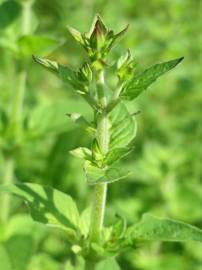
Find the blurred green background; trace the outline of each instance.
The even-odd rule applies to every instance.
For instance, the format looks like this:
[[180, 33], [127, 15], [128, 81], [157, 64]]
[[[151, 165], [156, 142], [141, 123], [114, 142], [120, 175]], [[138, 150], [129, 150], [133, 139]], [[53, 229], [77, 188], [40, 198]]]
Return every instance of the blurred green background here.
[[[76, 201], [81, 210], [91, 202], [91, 189], [85, 182], [81, 161], [69, 155], [68, 151], [77, 147], [91, 144], [87, 134], [71, 123], [65, 114], [72, 112], [80, 112], [90, 119], [92, 110], [72, 90], [69, 86], [63, 84], [55, 77], [37, 66], [31, 59], [32, 53], [78, 68], [85, 59], [85, 54], [66, 31], [66, 26], [70, 25], [82, 31], [87, 31], [95, 14], [99, 12], [108, 26], [117, 32], [130, 23], [128, 33], [110, 55], [111, 63], [129, 47], [137, 63], [137, 71], [155, 63], [183, 56], [185, 60], [176, 69], [160, 79], [151, 88], [135, 101], [128, 104], [132, 111], [142, 111], [137, 117], [138, 131], [132, 154], [121, 163], [124, 168], [129, 169], [134, 173], [129, 178], [121, 182], [110, 185], [107, 202], [106, 225], [115, 213], [123, 214], [130, 224], [136, 222], [143, 212], [150, 212], [158, 215], [176, 218], [190, 223], [202, 228], [202, 115], [202, 37], [201, 33], [202, 23], [202, 2], [198, 0], [118, 0], [114, 1], [100, 0], [50, 0], [37, 0], [30, 5], [30, 1], [0, 1], [0, 147], [0, 180], [3, 184], [8, 177], [9, 165], [12, 167], [12, 181], [31, 181], [42, 184], [47, 184], [70, 194]], [[4, 203], [8, 198], [3, 198], [1, 204], [2, 221], [0, 225], [0, 269], [2, 261], [6, 266], [2, 270], [13, 270], [6, 257], [12, 256], [11, 261], [19, 260], [16, 270], [71, 270], [70, 260], [75, 260], [70, 251], [70, 244], [60, 232], [44, 229], [42, 225], [35, 224], [29, 219], [26, 208], [19, 200], [11, 199], [9, 210], [5, 213]], [[128, 251], [117, 258], [122, 270], [202, 270], [202, 244], [192, 243], [183, 244], [155, 242], [132, 252]], [[16, 127], [14, 131], [9, 129], [9, 119], [18, 124], [18, 120], [11, 116], [17, 100], [19, 105], [20, 95], [24, 87], [23, 108], [18, 105], [18, 118], [22, 120], [22, 128]], [[13, 157], [10, 165], [6, 162], [8, 155]], [[108, 80], [109, 86], [113, 79], [109, 73]]]

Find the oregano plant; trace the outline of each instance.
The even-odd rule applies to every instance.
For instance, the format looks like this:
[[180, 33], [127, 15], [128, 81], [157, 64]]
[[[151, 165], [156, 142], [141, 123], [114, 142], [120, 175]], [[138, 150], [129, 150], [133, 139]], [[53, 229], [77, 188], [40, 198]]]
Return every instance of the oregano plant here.
[[[117, 82], [115, 86], [109, 87], [106, 82], [107, 72], [110, 65], [108, 61], [109, 53], [127, 31], [128, 27], [117, 33], [107, 28], [100, 16], [96, 16], [89, 33], [82, 33], [71, 27], [67, 27], [70, 33], [86, 52], [87, 60], [77, 71], [51, 60], [33, 56], [34, 60], [43, 67], [55, 74], [63, 81], [71, 86], [92, 108], [92, 117], [91, 121], [86, 120], [83, 116], [77, 113], [68, 114], [69, 118], [88, 132], [92, 140], [90, 147], [79, 147], [70, 151], [71, 154], [84, 160], [84, 170], [86, 178], [86, 184], [94, 189], [93, 203], [80, 213], [74, 200], [68, 195], [51, 187], [30, 183], [21, 183], [2, 185], [0, 191], [14, 194], [26, 201], [29, 207], [33, 220], [62, 230], [66, 235], [72, 247], [72, 252], [79, 258], [83, 258], [85, 262], [83, 266], [86, 270], [99, 269], [120, 269], [116, 259], [117, 255], [127, 249], [137, 249], [139, 242], [143, 244], [149, 241], [202, 241], [202, 231], [196, 227], [173, 219], [156, 217], [150, 214], [144, 214], [140, 221], [129, 225], [124, 218], [118, 215], [115, 222], [108, 227], [104, 226], [104, 220], [108, 185], [114, 182], [125, 180], [130, 172], [125, 171], [118, 165], [118, 161], [128, 155], [133, 149], [133, 141], [136, 135], [137, 126], [134, 114], [130, 113], [125, 102], [134, 100], [155, 82], [159, 77], [172, 69], [182, 61], [183, 57], [153, 65], [142, 72], [136, 73], [134, 61], [129, 50], [117, 60], [115, 71]], [[82, 269], [76, 266], [67, 266], [73, 269]]]

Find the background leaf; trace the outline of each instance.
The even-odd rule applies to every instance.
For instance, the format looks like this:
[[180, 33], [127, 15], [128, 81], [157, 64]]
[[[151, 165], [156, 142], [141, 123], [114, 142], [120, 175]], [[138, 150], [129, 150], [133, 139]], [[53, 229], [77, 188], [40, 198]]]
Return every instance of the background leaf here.
[[16, 1], [8, 0], [10, 1], [4, 1], [0, 6], [0, 30], [3, 29], [8, 26], [19, 16], [21, 12], [21, 8], [20, 4]]
[[13, 270], [10, 258], [6, 249], [3, 244], [0, 244], [0, 260], [2, 269], [7, 270]]
[[31, 235], [13, 235], [5, 244], [5, 246], [10, 258], [12, 266], [12, 269], [19, 270], [26, 270], [30, 260], [35, 250], [34, 249], [33, 241]]
[[116, 259], [111, 258], [106, 260], [105, 260], [97, 264], [99, 265], [96, 266], [96, 270], [104, 270], [108, 269], [113, 270], [121, 270], [121, 269], [118, 264], [115, 260]]
[[41, 55], [45, 55], [49, 54], [53, 51], [59, 46], [61, 45], [61, 42], [53, 38], [48, 37], [44, 36], [36, 35], [24, 35], [26, 36], [22, 36], [18, 41], [19, 48], [24, 57], [26, 56], [30, 56], [34, 54]]

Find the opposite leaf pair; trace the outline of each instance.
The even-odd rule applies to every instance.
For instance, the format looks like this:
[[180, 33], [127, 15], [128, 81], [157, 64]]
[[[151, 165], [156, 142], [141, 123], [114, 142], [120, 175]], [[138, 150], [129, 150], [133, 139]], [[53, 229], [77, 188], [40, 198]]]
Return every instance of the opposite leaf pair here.
[[0, 192], [7, 192], [15, 195], [24, 200], [28, 204], [32, 218], [36, 221], [44, 224], [48, 226], [52, 226], [64, 231], [67, 236], [70, 243], [72, 243], [72, 248], [73, 252], [87, 258], [91, 257], [93, 253], [98, 261], [106, 257], [115, 255], [123, 250], [123, 249], [137, 246], [140, 242], [157, 240], [160, 241], [198, 241], [202, 242], [202, 230], [188, 224], [170, 219], [158, 218], [149, 214], [145, 214], [140, 221], [133, 225], [128, 227], [125, 220], [118, 216], [116, 221], [112, 226], [103, 228], [103, 240], [99, 243], [89, 242], [89, 228], [90, 224], [89, 215], [89, 209], [86, 209], [80, 216], [76, 204], [70, 196], [50, 187], [42, 186], [35, 184], [26, 183], [24, 184], [14, 184], [2, 186], [0, 188]]

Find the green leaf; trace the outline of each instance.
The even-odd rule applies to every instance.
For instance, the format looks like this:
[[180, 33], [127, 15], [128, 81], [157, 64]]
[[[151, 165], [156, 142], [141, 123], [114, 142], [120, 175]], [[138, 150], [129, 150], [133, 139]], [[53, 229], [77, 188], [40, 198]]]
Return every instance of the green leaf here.
[[74, 230], [78, 228], [79, 216], [78, 210], [76, 205], [72, 198], [66, 194], [47, 186], [43, 186], [36, 184], [27, 183], [23, 184], [0, 185], [0, 192], [6, 192], [11, 193], [21, 198], [27, 202], [29, 206], [30, 212], [33, 219], [38, 222], [48, 225], [56, 227], [69, 231], [70, 234], [74, 234]]
[[105, 167], [107, 168], [99, 168], [94, 165], [91, 162], [87, 161], [86, 161], [84, 166], [84, 170], [86, 175], [87, 183], [90, 185], [92, 185], [100, 183], [110, 183], [121, 180], [125, 178], [130, 174], [123, 171], [122, 170], [122, 169], [111, 167], [112, 168]]
[[[88, 79], [90, 80], [91, 75], [87, 72], [90, 70], [86, 67], [88, 66], [83, 66], [78, 72], [73, 70], [70, 68], [66, 66], [59, 65], [58, 72], [59, 78], [65, 83], [67, 83], [72, 86], [75, 90], [79, 91], [79, 93], [85, 94], [85, 93], [87, 90], [86, 85], [88, 88]], [[89, 75], [89, 79], [88, 77]]]
[[90, 67], [88, 63], [84, 63], [84, 65], [77, 71], [74, 70], [66, 66], [61, 65], [56, 62], [46, 59], [41, 58], [34, 56], [33, 57], [34, 61], [50, 71], [53, 72], [58, 75], [61, 80], [65, 83], [69, 84], [70, 85], [81, 94], [86, 94], [87, 91], [91, 80], [92, 80], [92, 72]]
[[21, 12], [21, 8], [20, 4], [15, 1], [9, 0], [11, 1], [4, 1], [0, 6], [0, 29], [4, 29], [3, 30], [17, 19]]
[[70, 26], [67, 26], [67, 28], [69, 32], [75, 40], [81, 44], [82, 45], [84, 45], [84, 42], [82, 34], [77, 30], [74, 28]]
[[96, 268], [94, 269], [97, 270], [121, 270], [121, 269], [118, 264], [114, 258], [111, 258], [104, 260], [97, 264]]
[[112, 238], [121, 238], [124, 234], [126, 231], [126, 219], [118, 215], [116, 215], [116, 220], [112, 228]]
[[111, 165], [121, 159], [129, 154], [132, 150], [133, 149], [128, 147], [124, 147], [122, 148], [115, 148], [107, 153], [106, 157], [105, 157], [104, 161], [106, 165]]
[[147, 69], [143, 72], [136, 76], [127, 83], [121, 95], [124, 99], [132, 100], [137, 97], [145, 90], [162, 75], [172, 69], [180, 63], [184, 58], [182, 57], [180, 58], [158, 64], [156, 64]]
[[58, 74], [58, 68], [59, 70], [58, 64], [57, 62], [49, 60], [50, 59], [46, 59], [40, 58], [38, 57], [33, 55], [33, 59], [34, 61], [42, 66], [46, 69], [54, 73], [54, 74]]
[[149, 214], [144, 214], [141, 221], [132, 227], [132, 233], [131, 235], [132, 239], [145, 240], [151, 241], [155, 240], [162, 241], [197, 241], [202, 242], [202, 230], [198, 229], [198, 228], [183, 222], [178, 221], [166, 218], [159, 218]]
[[[123, 30], [116, 34], [112, 36], [111, 41], [109, 46], [109, 50], [113, 47], [118, 44], [123, 37], [127, 31], [129, 27], [129, 25], [127, 25]], [[110, 35], [110, 32], [109, 33]]]
[[91, 160], [92, 158], [92, 153], [90, 149], [84, 147], [80, 147], [78, 148], [77, 148], [73, 150], [69, 151], [73, 156], [86, 160]]
[[59, 46], [61, 45], [61, 42], [53, 38], [48, 37], [44, 36], [34, 35], [24, 35], [26, 36], [22, 36], [18, 41], [19, 48], [21, 53], [25, 56], [29, 56], [35, 54], [41, 55], [45, 55], [49, 54], [53, 51]]
[[126, 146], [133, 140], [136, 135], [136, 128], [137, 130], [135, 118], [130, 115], [126, 107], [123, 103], [119, 103], [111, 112], [109, 115], [110, 125], [110, 150], [114, 149], [115, 148], [121, 148]]
[[97, 140], [98, 139], [94, 139], [92, 143], [92, 159], [96, 164], [100, 164], [102, 167], [103, 162], [103, 158], [104, 158], [102, 153], [100, 149], [100, 147]]

